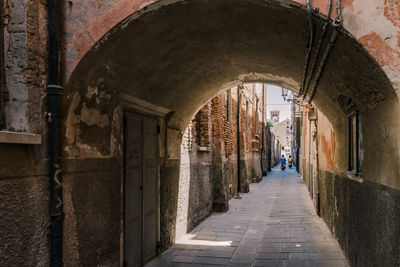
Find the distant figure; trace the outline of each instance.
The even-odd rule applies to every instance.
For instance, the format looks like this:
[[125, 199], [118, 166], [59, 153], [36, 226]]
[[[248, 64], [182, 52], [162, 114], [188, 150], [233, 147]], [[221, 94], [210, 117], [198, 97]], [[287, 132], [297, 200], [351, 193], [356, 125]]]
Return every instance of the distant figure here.
[[292, 168], [293, 160], [293, 159], [290, 154], [288, 160], [288, 165], [290, 169]]
[[280, 157], [281, 169], [282, 171], [285, 170], [286, 164], [286, 159], [283, 154], [281, 158]]

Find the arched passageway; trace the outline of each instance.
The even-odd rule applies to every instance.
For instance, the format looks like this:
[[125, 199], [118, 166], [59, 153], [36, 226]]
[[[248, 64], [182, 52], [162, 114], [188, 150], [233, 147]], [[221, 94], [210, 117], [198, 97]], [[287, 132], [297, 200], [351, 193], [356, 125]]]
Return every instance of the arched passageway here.
[[[125, 243], [118, 238], [123, 236], [124, 226], [123, 215], [124, 169], [124, 141], [130, 133], [124, 125], [125, 110], [134, 110], [156, 120], [153, 134], [157, 136], [158, 148], [155, 152], [159, 161], [155, 172], [159, 183], [156, 213], [160, 221], [155, 233], [162, 249], [174, 242], [181, 139], [183, 131], [196, 111], [223, 88], [246, 82], [267, 82], [281, 85], [297, 92], [302, 84], [305, 54], [304, 46], [307, 33], [307, 12], [304, 6], [288, 1], [229, 0], [223, 1], [161, 1], [127, 17], [106, 34], [81, 60], [72, 74], [66, 87], [64, 106], [66, 115], [64, 145], [66, 172], [65, 179], [66, 219], [69, 229], [66, 238], [66, 262], [71, 264], [109, 262], [118, 261]], [[399, 110], [398, 99], [390, 81], [377, 63], [355, 39], [344, 28], [340, 33], [325, 69], [313, 102], [329, 121], [334, 131], [333, 164], [320, 171], [326, 175], [342, 175], [347, 171], [348, 148], [348, 121], [339, 100], [344, 97], [352, 98], [359, 110], [361, 123], [361, 160], [363, 178], [368, 182], [366, 187], [356, 183], [352, 192], [348, 189], [350, 181], [344, 180], [345, 185], [330, 193], [344, 201], [349, 193], [357, 191], [351, 201], [361, 203], [366, 190], [375, 190], [376, 186], [385, 186], [385, 192], [396, 195], [400, 187], [399, 160]], [[368, 252], [358, 249], [362, 241], [357, 230], [345, 246], [349, 256], [356, 262]], [[347, 222], [350, 217], [355, 228], [362, 218], [348, 216], [360, 207], [346, 206], [347, 215], [340, 214], [336, 217]], [[393, 240], [383, 239], [378, 245], [392, 250], [396, 256]], [[324, 22], [324, 16], [315, 14], [312, 21], [319, 30]], [[349, 230], [343, 230], [344, 240], [349, 240]], [[146, 133], [144, 129], [139, 138], [145, 143]], [[113, 255], [111, 259], [102, 259], [102, 253]], [[99, 255], [87, 248], [98, 246]], [[376, 208], [385, 203], [372, 200]], [[370, 236], [371, 240], [378, 235], [378, 230]], [[100, 198], [104, 202], [100, 206], [95, 200]], [[370, 210], [372, 216], [378, 215], [377, 211]], [[146, 119], [140, 119], [140, 125], [144, 125]], [[394, 203], [390, 202], [390, 210], [395, 208]]]

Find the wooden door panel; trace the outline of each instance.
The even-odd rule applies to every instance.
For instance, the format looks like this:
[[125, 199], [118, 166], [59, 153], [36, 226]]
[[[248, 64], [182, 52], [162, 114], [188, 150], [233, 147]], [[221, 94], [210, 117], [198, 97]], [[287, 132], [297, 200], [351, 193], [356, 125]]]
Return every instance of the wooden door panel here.
[[157, 120], [146, 118], [144, 126], [145, 140], [145, 144], [144, 151], [145, 155], [144, 183], [144, 233], [143, 254], [145, 260], [155, 256], [157, 252], [157, 193], [158, 171], [158, 162], [157, 158], [158, 154], [158, 125]]
[[125, 174], [124, 191], [125, 209], [124, 264], [127, 266], [139, 266], [157, 254], [158, 226], [158, 178], [159, 174], [158, 147], [158, 120], [140, 115], [130, 113], [126, 113], [125, 140]]
[[140, 266], [142, 259], [142, 235], [143, 213], [143, 207], [142, 203], [143, 199], [143, 184], [142, 180], [143, 172], [143, 118], [128, 113], [126, 117], [125, 142], [125, 170], [124, 193], [125, 210], [124, 255], [124, 264], [127, 266]]

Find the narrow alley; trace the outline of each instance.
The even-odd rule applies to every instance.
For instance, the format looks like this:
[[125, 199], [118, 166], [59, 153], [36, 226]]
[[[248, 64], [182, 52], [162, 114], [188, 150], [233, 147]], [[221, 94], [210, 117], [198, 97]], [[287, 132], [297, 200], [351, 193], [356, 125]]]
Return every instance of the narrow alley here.
[[214, 213], [188, 234], [178, 241], [169, 249], [145, 266], [205, 266], [214, 265], [239, 266], [348, 266], [345, 256], [322, 219], [317, 216], [307, 189], [301, 178], [294, 169], [280, 171], [279, 166], [272, 169], [272, 172], [259, 183], [250, 184], [250, 193], [242, 195], [242, 199], [232, 199], [229, 204], [231, 208], [227, 213]]
[[[0, 266], [120, 266], [129, 267], [156, 266], [313, 266], [400, 267], [400, 0], [72, 0], [66, 1], [0, 0], [0, 141]], [[294, 167], [281, 172], [278, 164], [285, 163]]]

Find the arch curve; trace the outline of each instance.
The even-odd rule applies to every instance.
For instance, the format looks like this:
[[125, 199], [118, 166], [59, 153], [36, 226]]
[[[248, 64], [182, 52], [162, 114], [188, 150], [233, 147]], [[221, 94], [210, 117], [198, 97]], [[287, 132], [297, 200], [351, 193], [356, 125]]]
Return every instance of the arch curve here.
[[[240, 1], [167, 1], [150, 4], [145, 11], [139, 11], [127, 17], [99, 40], [80, 62], [72, 74], [67, 87], [81, 87], [98, 83], [107, 88], [112, 88], [175, 112], [171, 127], [182, 130], [199, 106], [196, 102], [203, 103], [217, 93], [222, 87], [235, 81], [262, 82], [279, 83], [297, 92], [301, 83], [305, 52], [304, 48], [307, 25], [307, 15], [303, 5], [279, 1], [244, 0]], [[359, 102], [359, 106], [375, 106], [377, 99], [391, 99], [396, 96], [389, 80], [379, 66], [359, 43], [347, 32], [343, 31], [330, 58], [315, 99], [316, 105], [323, 102], [322, 109], [330, 107], [332, 114], [338, 107], [336, 102], [339, 92], [344, 91]], [[314, 22], [318, 29], [323, 21], [323, 17], [315, 17]], [[167, 96], [162, 92], [169, 92]]]

